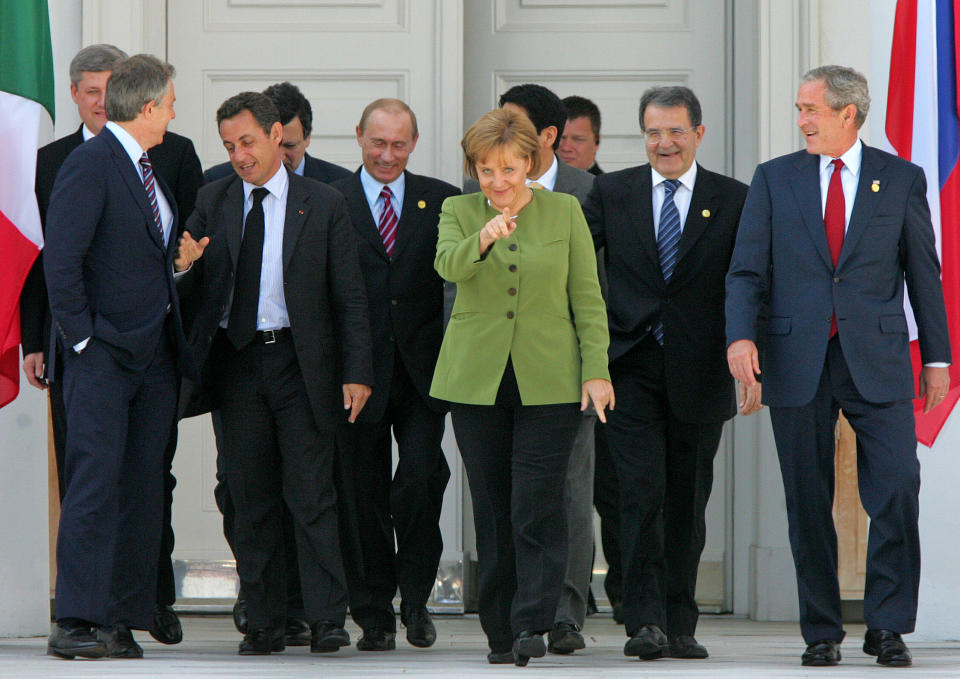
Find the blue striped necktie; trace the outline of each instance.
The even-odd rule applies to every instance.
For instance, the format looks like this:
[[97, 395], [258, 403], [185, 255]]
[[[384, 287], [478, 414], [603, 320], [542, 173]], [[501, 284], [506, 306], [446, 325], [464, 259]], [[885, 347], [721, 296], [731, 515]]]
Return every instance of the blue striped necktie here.
[[164, 235], [156, 193], [154, 175], [151, 163], [147, 153], [143, 153], [139, 161], [142, 172], [144, 185], [156, 225], [160, 232], [162, 240]]
[[[657, 242], [659, 261], [665, 283], [669, 282], [675, 268], [681, 234], [681, 225], [679, 212], [674, 201], [674, 195], [680, 184], [679, 180], [670, 179], [663, 181], [664, 193], [664, 200], [661, 208]], [[659, 319], [653, 328], [654, 339], [662, 346], [664, 330], [662, 323]]]

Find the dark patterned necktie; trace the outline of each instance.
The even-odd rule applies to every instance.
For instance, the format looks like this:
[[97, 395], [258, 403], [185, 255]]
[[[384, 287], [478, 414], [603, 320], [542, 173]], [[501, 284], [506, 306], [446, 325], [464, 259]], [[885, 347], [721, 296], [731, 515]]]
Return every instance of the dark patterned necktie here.
[[253, 190], [254, 203], [246, 218], [235, 276], [235, 286], [227, 328], [227, 336], [233, 346], [239, 351], [251, 342], [256, 332], [265, 226], [263, 201], [268, 192], [265, 188], [260, 187]]
[[[679, 180], [668, 179], [663, 182], [664, 192], [664, 200], [661, 208], [657, 243], [660, 267], [665, 282], [669, 282], [675, 268], [681, 234], [679, 211], [674, 201], [674, 195], [680, 183]], [[655, 339], [662, 347], [664, 330], [662, 323], [659, 319], [652, 329]]]
[[164, 233], [156, 194], [156, 190], [153, 170], [152, 165], [147, 153], [143, 153], [139, 161], [142, 172], [144, 185], [147, 195], [148, 201], [151, 207], [155, 223], [163, 239]]

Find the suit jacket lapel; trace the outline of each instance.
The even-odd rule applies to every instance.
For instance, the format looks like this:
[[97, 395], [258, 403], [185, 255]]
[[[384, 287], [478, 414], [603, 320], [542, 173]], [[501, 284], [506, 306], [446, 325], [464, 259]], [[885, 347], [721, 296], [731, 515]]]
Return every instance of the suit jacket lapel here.
[[[351, 216], [355, 228], [360, 235], [368, 240], [376, 252], [385, 260], [389, 261], [384, 245], [365, 194], [358, 170], [350, 179], [349, 186], [348, 204], [357, 207], [351, 210]], [[403, 207], [402, 214], [406, 213], [407, 208]]]
[[297, 241], [304, 225], [309, 207], [309, 193], [303, 189], [303, 179], [289, 171], [288, 178], [289, 184], [284, 227], [282, 251], [283, 268], [285, 273], [294, 253]]
[[819, 155], [802, 152], [794, 163], [796, 174], [791, 186], [800, 209], [802, 220], [816, 248], [825, 264], [832, 272], [833, 266], [828, 246], [822, 212], [819, 171]]
[[225, 198], [221, 206], [226, 238], [232, 265], [232, 270], [236, 271], [237, 263], [242, 239], [244, 198], [242, 181], [238, 176], [234, 176], [227, 187]]
[[[392, 259], [396, 260], [410, 241], [415, 238], [420, 219], [428, 206], [421, 192], [421, 187], [418, 178], [405, 171], [405, 177], [404, 200], [402, 206], [400, 219], [397, 226], [397, 235]], [[435, 206], [438, 213], [439, 213], [439, 206]], [[419, 206], [422, 201], [424, 206]]]
[[149, 204], [143, 181], [131, 161], [129, 156], [121, 143], [109, 129], [105, 128], [101, 133], [105, 138], [112, 151], [114, 161], [119, 173], [141, 211], [145, 220], [144, 224], [149, 236], [158, 247], [163, 249], [162, 235], [156, 225], [152, 209]]
[[654, 227], [652, 199], [652, 178], [650, 165], [646, 164], [638, 168], [637, 173], [629, 183], [626, 194], [627, 206], [634, 205], [637, 210], [629, 210], [628, 214], [636, 214], [634, 221], [642, 250], [654, 266], [658, 277], [662, 281], [662, 276], [660, 272], [659, 258]]
[[691, 201], [679, 243], [677, 261], [678, 266], [685, 256], [706, 230], [717, 210], [718, 197], [714, 183], [708, 173], [698, 163], [698, 171]]
[[875, 192], [870, 188], [875, 180], [879, 180], [883, 178], [886, 163], [880, 154], [874, 152], [872, 148], [863, 145], [859, 178], [850, 220], [846, 231], [837, 269], [841, 267], [857, 245], [871, 219], [874, 212], [879, 202], [880, 192]]

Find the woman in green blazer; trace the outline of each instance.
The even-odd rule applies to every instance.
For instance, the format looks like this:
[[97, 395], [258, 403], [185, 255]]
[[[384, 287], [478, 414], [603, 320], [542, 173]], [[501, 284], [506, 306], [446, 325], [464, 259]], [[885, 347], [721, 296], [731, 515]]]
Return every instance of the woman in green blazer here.
[[499, 109], [485, 115], [464, 135], [465, 171], [480, 182], [482, 193], [449, 198], [443, 203], [435, 267], [442, 277], [457, 284], [457, 296], [433, 378], [430, 395], [450, 402], [454, 430], [469, 479], [473, 504], [479, 563], [479, 608], [481, 624], [488, 638], [490, 663], [516, 662], [519, 666], [546, 653], [542, 634], [552, 627], [564, 575], [567, 550], [563, 490], [567, 463], [583, 410], [591, 402], [604, 422], [604, 409], [614, 403], [607, 365], [608, 330], [592, 240], [577, 200], [569, 195], [527, 188], [526, 177], [538, 171], [539, 143], [533, 124], [522, 114]]

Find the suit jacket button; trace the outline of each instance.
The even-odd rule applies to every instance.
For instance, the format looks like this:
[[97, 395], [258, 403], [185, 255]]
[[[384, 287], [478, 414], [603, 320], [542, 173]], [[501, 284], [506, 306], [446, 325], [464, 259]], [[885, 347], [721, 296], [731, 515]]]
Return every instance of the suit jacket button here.
[[511, 251], [516, 251], [517, 249], [517, 244], [513, 243], [515, 244], [510, 244], [508, 249]]
[[507, 318], [509, 319], [513, 319], [515, 315], [513, 311], [508, 311], [506, 315]]
[[834, 277], [833, 280], [834, 283], [839, 283], [840, 281], [840, 277]]
[[508, 268], [509, 271], [511, 272], [515, 272], [517, 271], [517, 267], [515, 264], [511, 264]]
[[831, 323], [833, 318], [832, 316], [829, 316], [825, 319], [827, 323]]
[[389, 341], [392, 342], [396, 341], [395, 340], [393, 335], [390, 335], [389, 337]]
[[517, 291], [516, 288], [511, 288], [508, 290], [508, 294], [512, 296], [516, 295]]
[[391, 299], [391, 305], [396, 306], [398, 303], [399, 302], [395, 299]]

